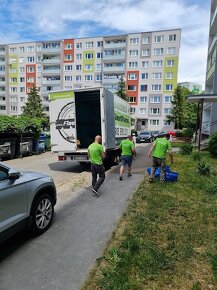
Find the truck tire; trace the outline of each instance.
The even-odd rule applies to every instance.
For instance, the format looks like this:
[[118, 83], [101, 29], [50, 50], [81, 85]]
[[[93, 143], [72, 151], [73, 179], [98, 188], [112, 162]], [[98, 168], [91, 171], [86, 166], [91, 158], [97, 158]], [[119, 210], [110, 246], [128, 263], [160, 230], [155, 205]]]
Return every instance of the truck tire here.
[[31, 212], [31, 217], [30, 230], [33, 235], [39, 235], [45, 232], [50, 226], [52, 222], [54, 213], [54, 202], [52, 197], [48, 194], [44, 193], [37, 198], [34, 203]]

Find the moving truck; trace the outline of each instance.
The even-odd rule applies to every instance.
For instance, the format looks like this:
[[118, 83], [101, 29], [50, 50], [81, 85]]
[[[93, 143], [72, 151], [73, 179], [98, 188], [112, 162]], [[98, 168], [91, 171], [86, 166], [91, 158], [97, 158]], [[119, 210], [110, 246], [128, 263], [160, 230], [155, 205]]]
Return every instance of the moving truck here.
[[72, 90], [57, 91], [49, 93], [50, 109], [51, 149], [53, 153], [57, 153], [59, 161], [76, 161], [81, 163], [85, 163], [89, 162], [88, 157], [88, 147], [94, 140], [96, 135], [102, 135], [102, 144], [106, 153], [106, 158], [105, 163], [112, 164], [116, 157], [120, 155], [120, 151], [118, 146], [121, 140], [125, 138], [130, 134], [131, 128], [131, 119], [129, 109], [129, 104], [124, 100], [114, 95], [110, 91], [100, 87], [101, 88], [88, 88]]

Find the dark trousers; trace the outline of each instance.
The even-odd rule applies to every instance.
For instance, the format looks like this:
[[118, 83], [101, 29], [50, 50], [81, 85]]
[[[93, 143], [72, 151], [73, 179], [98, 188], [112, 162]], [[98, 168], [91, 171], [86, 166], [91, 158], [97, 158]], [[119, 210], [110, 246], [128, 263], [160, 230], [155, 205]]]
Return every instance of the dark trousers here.
[[[105, 178], [105, 169], [103, 165], [101, 165], [91, 164], [92, 178], [92, 187], [96, 190], [98, 190], [102, 183], [104, 182]], [[98, 181], [97, 178], [98, 174], [99, 176]]]

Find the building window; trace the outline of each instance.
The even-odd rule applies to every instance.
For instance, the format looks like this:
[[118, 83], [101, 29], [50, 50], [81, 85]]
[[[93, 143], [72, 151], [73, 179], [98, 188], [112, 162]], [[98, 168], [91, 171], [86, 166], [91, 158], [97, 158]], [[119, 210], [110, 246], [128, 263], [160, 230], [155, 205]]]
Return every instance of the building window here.
[[67, 43], [66, 45], [65, 43], [65, 50], [69, 50], [72, 49], [72, 44], [71, 43]]
[[101, 53], [96, 53], [96, 57], [97, 59], [101, 59], [103, 57], [103, 53], [99, 52]]
[[129, 68], [137, 68], [138, 66], [138, 62], [129, 62]]
[[25, 82], [25, 77], [20, 77], [20, 82]]
[[4, 111], [5, 109], [6, 111], [6, 106], [0, 106], [0, 110]]
[[136, 91], [137, 88], [136, 85], [128, 85], [128, 91]]
[[[11, 72], [9, 73], [17, 73], [17, 68], [13, 67], [12, 68], [11, 67], [9, 71]], [[0, 70], [1, 72], [1, 67]]]
[[86, 48], [93, 48], [93, 42], [86, 42], [85, 44]]
[[65, 65], [64, 68], [65, 71], [72, 71], [73, 70], [73, 66], [71, 65]]
[[25, 71], [25, 67], [19, 67], [19, 71], [20, 73], [24, 73]]
[[137, 74], [133, 73], [129, 74], [128, 75], [128, 80], [137, 80]]
[[175, 53], [175, 47], [169, 47], [167, 50], [167, 54], [172, 55], [176, 54]]
[[171, 84], [166, 84], [165, 89], [167, 91], [172, 91], [173, 89], [173, 85]]
[[163, 61], [153, 61], [152, 64], [153, 67], [162, 67], [163, 63]]
[[145, 96], [140, 96], [140, 103], [146, 103], [147, 101], [147, 97]]
[[159, 115], [160, 113], [160, 109], [158, 108], [151, 108], [150, 110], [150, 114], [155, 115]]
[[66, 54], [65, 56], [65, 60], [72, 60], [72, 54]]
[[77, 75], [76, 77], [76, 81], [81, 81], [81, 75]]
[[166, 75], [166, 79], [173, 79], [174, 75], [174, 73], [172, 72], [167, 72]]
[[150, 55], [150, 50], [148, 49], [143, 49], [142, 52], [142, 56], [145, 56], [146, 57]]
[[17, 112], [17, 107], [15, 106], [10, 106], [10, 111], [13, 112]]
[[149, 66], [149, 61], [143, 61], [142, 64], [142, 68], [148, 68]]
[[41, 66], [38, 66], [37, 68], [37, 72], [41, 72]]
[[65, 81], [72, 81], [73, 79], [73, 77], [71, 76], [65, 76]]
[[10, 53], [13, 54], [17, 52], [17, 48], [15, 47], [11, 47], [10, 49]]
[[163, 55], [163, 48], [155, 48], [153, 52], [154, 55]]
[[176, 34], [173, 34], [168, 36], [168, 41], [171, 42], [172, 42], [176, 41]]
[[34, 46], [27, 46], [27, 52], [34, 52]]
[[37, 56], [36, 60], [37, 62], [41, 62], [41, 56]]
[[29, 66], [28, 68], [27, 66], [27, 72], [30, 73], [34, 73], [35, 69], [33, 66]]
[[19, 51], [20, 53], [24, 53], [25, 52], [25, 48], [23, 47], [19, 47]]
[[91, 64], [85, 64], [84, 69], [85, 70], [93, 70], [93, 65]]
[[162, 79], [162, 73], [153, 73], [152, 75], [152, 79]]
[[27, 57], [27, 62], [31, 63], [34, 62], [34, 57], [32, 55], [31, 57]]
[[103, 41], [97, 41], [96, 43], [96, 47], [103, 47]]
[[76, 49], [82, 49], [82, 43], [76, 43]]
[[148, 90], [148, 86], [146, 85], [141, 85], [140, 87], [140, 91], [147, 91]]
[[157, 120], [153, 119], [150, 119], [150, 125], [153, 126], [159, 126], [159, 120], [155, 119]]
[[76, 60], [81, 60], [82, 58], [82, 54], [76, 54]]
[[34, 81], [34, 77], [28, 77], [27, 79], [27, 83], [34, 83], [35, 79]]
[[157, 84], [158, 85], [152, 85], [152, 91], [160, 91], [161, 89], [161, 85]]
[[82, 67], [81, 65], [76, 65], [76, 71], [81, 71]]
[[164, 102], [167, 103], [171, 103], [172, 99], [172, 96], [165, 96], [164, 98]]
[[85, 55], [85, 59], [93, 59], [93, 53], [86, 53]]
[[141, 76], [142, 79], [148, 79], [148, 73], [142, 73]]
[[172, 109], [170, 108], [164, 108], [164, 114], [166, 115], [170, 115], [172, 113]]
[[41, 46], [37, 46], [36, 48], [37, 52], [41, 51], [42, 49], [42, 47]]
[[85, 81], [92, 81], [93, 78], [92, 75], [85, 75]]
[[129, 53], [131, 57], [135, 57], [138, 56], [138, 50], [130, 50]]
[[173, 67], [174, 65], [174, 60], [167, 60], [166, 63], [166, 67]]
[[164, 126], [170, 126], [171, 122], [168, 120], [164, 120]]
[[139, 114], [146, 114], [146, 108], [139, 108]]
[[97, 74], [96, 77], [96, 81], [102, 81], [102, 74]]
[[25, 87], [20, 87], [20, 92], [23, 93], [25, 92]]
[[136, 103], [136, 97], [129, 97], [129, 102], [132, 103]]
[[17, 82], [17, 78], [10, 78], [10, 83], [16, 83]]
[[152, 96], [154, 97], [150, 97], [150, 103], [160, 103], [160, 96]]
[[96, 70], [102, 70], [102, 64], [96, 64]]
[[149, 44], [150, 42], [150, 37], [146, 37], [146, 36], [142, 38], [142, 44]]
[[134, 107], [130, 107], [130, 114], [135, 114], [136, 110], [136, 108]]
[[159, 43], [163, 42], [164, 38], [164, 36], [162, 35], [158, 36], [156, 36], [154, 37], [154, 41], [155, 43]]
[[139, 43], [139, 38], [130, 38], [130, 43], [131, 45], [135, 45]]

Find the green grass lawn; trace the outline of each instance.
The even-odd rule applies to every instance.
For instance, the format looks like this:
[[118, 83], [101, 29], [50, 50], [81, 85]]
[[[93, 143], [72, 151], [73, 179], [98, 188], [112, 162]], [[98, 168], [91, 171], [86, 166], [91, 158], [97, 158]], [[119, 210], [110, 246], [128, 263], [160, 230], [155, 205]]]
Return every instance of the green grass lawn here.
[[[192, 156], [184, 156], [176, 154], [174, 160], [173, 171], [179, 172], [179, 182], [160, 184], [157, 179], [153, 184], [148, 184], [148, 176], [145, 176], [143, 181], [129, 202], [129, 205], [112, 236], [103, 256], [97, 262], [82, 290], [95, 290], [99, 289], [110, 290], [168, 289], [179, 290], [217, 289], [217, 175], [206, 176], [197, 174], [197, 161], [193, 160]], [[212, 162], [212, 173], [217, 167], [217, 160], [210, 157], [208, 153], [202, 152], [202, 159], [206, 162]]]

